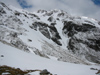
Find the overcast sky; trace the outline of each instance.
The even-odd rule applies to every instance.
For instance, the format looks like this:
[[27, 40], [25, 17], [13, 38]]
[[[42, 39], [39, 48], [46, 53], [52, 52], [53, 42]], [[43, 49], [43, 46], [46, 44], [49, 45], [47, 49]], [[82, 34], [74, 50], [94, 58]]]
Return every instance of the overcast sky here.
[[63, 10], [73, 15], [84, 16], [86, 16], [92, 18], [98, 19], [100, 22], [100, 0], [0, 0], [0, 1], [5, 3], [8, 4], [13, 5], [15, 7], [27, 10], [32, 12], [40, 9], [48, 10], [59, 9]]

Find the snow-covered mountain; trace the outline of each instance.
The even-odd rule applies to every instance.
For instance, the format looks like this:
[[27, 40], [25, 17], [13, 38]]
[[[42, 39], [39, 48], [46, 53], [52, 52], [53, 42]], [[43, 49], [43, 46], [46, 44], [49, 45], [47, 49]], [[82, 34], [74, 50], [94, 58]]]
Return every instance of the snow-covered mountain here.
[[57, 60], [67, 62], [78, 63], [89, 64], [89, 62], [100, 63], [100, 22], [94, 19], [82, 16], [81, 17], [77, 16], [73, 16], [66, 12], [61, 10], [53, 10], [49, 11], [43, 10], [39, 10], [35, 12], [29, 12], [24, 10], [18, 9], [10, 5], [11, 6], [6, 6], [5, 4], [0, 2], [0, 42], [4, 43], [8, 45], [12, 46], [24, 51], [38, 55], [46, 58], [53, 59], [53, 58]]

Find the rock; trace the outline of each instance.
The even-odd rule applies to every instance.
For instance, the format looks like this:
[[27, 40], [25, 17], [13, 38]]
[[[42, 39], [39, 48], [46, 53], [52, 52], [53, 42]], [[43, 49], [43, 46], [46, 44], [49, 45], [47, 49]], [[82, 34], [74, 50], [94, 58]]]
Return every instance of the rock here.
[[46, 70], [48, 69], [45, 69], [41, 71], [40, 74], [41, 75], [47, 75], [51, 73]]
[[4, 55], [1, 55], [1, 57], [4, 57]]

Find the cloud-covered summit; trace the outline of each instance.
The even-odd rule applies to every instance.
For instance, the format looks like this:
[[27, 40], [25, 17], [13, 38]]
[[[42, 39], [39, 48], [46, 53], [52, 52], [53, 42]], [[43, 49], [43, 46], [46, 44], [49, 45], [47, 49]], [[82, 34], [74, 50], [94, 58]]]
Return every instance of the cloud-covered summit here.
[[40, 9], [49, 10], [58, 9], [63, 10], [67, 12], [73, 14], [71, 15], [86, 16], [92, 18], [94, 18], [100, 20], [100, 5], [99, 7], [100, 3], [100, 0], [8, 0], [10, 1], [6, 0], [0, 0], [3, 2], [7, 4], [13, 5], [14, 6], [18, 8], [24, 9], [32, 12]]

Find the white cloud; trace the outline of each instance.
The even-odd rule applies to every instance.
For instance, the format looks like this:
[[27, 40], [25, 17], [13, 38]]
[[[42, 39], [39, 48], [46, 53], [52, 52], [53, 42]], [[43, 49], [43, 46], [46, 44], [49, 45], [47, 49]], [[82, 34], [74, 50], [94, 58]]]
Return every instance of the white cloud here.
[[[77, 15], [81, 16], [79, 15], [83, 16], [81, 15], [86, 16], [100, 20], [100, 7], [99, 7], [95, 5], [94, 4], [91, 0], [25, 0], [27, 1], [29, 5], [33, 5], [33, 7], [31, 8], [26, 9], [26, 10], [31, 11], [35, 11], [40, 9], [51, 10], [55, 9], [59, 9], [69, 12], [67, 13], [71, 13], [73, 15]], [[15, 1], [17, 0], [1, 0], [4, 2], [8, 4], [14, 5], [16, 7], [21, 8], [17, 2]]]

